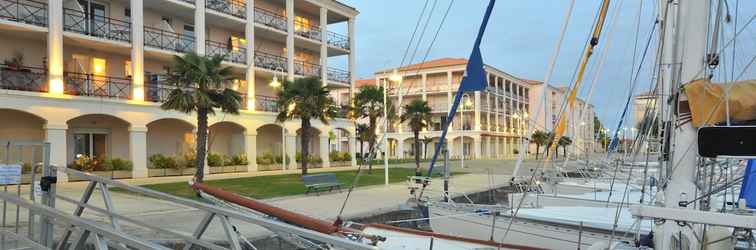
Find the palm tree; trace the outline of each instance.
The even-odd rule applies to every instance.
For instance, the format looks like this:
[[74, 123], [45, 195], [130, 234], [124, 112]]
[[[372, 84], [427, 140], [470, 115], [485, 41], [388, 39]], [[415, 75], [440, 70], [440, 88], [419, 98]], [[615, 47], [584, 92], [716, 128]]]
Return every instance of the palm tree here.
[[302, 175], [306, 175], [309, 156], [309, 147], [311, 132], [311, 120], [314, 119], [320, 120], [323, 124], [328, 124], [329, 119], [336, 114], [336, 107], [333, 100], [329, 95], [329, 91], [327, 87], [323, 86], [319, 78], [310, 77], [297, 79], [293, 81], [285, 81], [281, 90], [278, 94], [279, 98], [277, 102], [280, 111], [277, 117], [278, 123], [297, 118], [301, 120], [301, 162]]
[[[357, 118], [368, 118], [368, 146], [370, 150], [372, 150], [376, 142], [377, 135], [376, 134], [378, 118], [382, 117], [384, 113], [384, 89], [385, 88], [371, 85], [367, 85], [360, 88], [359, 92], [355, 95], [354, 102], [354, 116]], [[395, 112], [393, 112], [393, 106], [387, 98], [387, 106], [390, 110], [387, 112], [390, 121], [395, 117]], [[368, 173], [372, 172], [372, 160], [368, 164]]]
[[539, 159], [540, 149], [540, 147], [548, 143], [549, 138], [549, 134], [543, 131], [539, 130], [538, 130], [533, 133], [531, 137], [531, 141], [536, 144], [536, 159]]
[[407, 122], [414, 134], [415, 158], [416, 167], [415, 172], [415, 176], [420, 176], [420, 145], [419, 132], [430, 124], [431, 120], [431, 108], [429, 107], [427, 102], [419, 99], [415, 99], [404, 107], [404, 112], [401, 116], [401, 122]]
[[215, 115], [215, 109], [220, 109], [222, 113], [238, 114], [241, 106], [242, 97], [238, 92], [231, 89], [230, 85], [234, 77], [230, 67], [222, 67], [223, 56], [216, 56], [212, 57], [200, 56], [194, 53], [189, 53], [181, 57], [175, 55], [173, 65], [168, 71], [167, 83], [175, 86], [161, 106], [165, 110], [175, 110], [186, 113], [197, 112], [196, 157], [196, 166], [195, 181], [202, 182], [204, 178], [204, 167], [207, 150], [208, 124], [208, 115]]
[[361, 163], [365, 160], [364, 151], [364, 142], [369, 140], [370, 135], [369, 132], [369, 128], [367, 124], [358, 124], [356, 128], [357, 141], [358, 139], [360, 143], [360, 155], [362, 160]]
[[425, 136], [421, 139], [420, 140], [423, 146], [423, 159], [427, 159], [427, 155], [428, 145], [429, 144], [434, 140], [431, 137]]
[[561, 146], [563, 150], [563, 154], [566, 160], [567, 156], [566, 147], [572, 144], [572, 140], [570, 137], [564, 136], [559, 139], [558, 146]]

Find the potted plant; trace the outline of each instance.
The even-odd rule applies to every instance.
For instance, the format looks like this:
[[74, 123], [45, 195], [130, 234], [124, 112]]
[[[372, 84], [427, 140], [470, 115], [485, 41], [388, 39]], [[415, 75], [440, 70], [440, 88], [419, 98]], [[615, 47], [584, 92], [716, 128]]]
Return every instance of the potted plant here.
[[248, 170], [249, 161], [248, 160], [246, 154], [240, 154], [232, 157], [232, 161], [234, 164], [235, 168], [235, 172], [247, 172]]
[[119, 158], [114, 158], [103, 161], [103, 166], [105, 170], [111, 172], [111, 178], [116, 179], [132, 178], [132, 173], [133, 165], [131, 161]]
[[210, 174], [214, 174], [223, 173], [223, 156], [219, 154], [211, 153], [209, 153], [207, 157], [207, 163], [209, 167], [209, 172]]
[[184, 153], [183, 158], [183, 162], [181, 163], [184, 167], [182, 172], [181, 175], [193, 175], [196, 171], [196, 165], [195, 159], [196, 161], [196, 155], [195, 151], [188, 151]]
[[175, 161], [172, 157], [168, 157], [161, 154], [154, 154], [148, 158], [150, 164], [148, 168], [148, 177], [157, 177], [166, 176], [166, 169], [170, 168], [176, 165]]

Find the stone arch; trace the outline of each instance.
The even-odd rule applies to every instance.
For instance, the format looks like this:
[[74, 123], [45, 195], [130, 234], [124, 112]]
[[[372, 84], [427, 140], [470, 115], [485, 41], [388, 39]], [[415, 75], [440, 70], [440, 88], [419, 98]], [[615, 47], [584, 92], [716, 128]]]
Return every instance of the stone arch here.
[[350, 144], [350, 138], [352, 133], [346, 128], [337, 127], [330, 130], [329, 135], [330, 147], [331, 151], [344, 152], [349, 152]]
[[221, 121], [213, 124], [209, 126], [208, 141], [208, 152], [229, 156], [235, 156], [243, 154], [245, 151], [245, 136], [246, 128], [243, 126], [237, 123], [229, 121]]
[[460, 158], [464, 153], [465, 159], [471, 159], [475, 156], [473, 151], [474, 147], [474, 138], [470, 136], [461, 135], [455, 137], [449, 142], [453, 143], [452, 150], [450, 155], [455, 158]]
[[[12, 117], [12, 119], [7, 119], [0, 124], [0, 142], [9, 141], [27, 141], [40, 142], [45, 141], [45, 128], [47, 120], [34, 114], [25, 111], [13, 109], [0, 109], [0, 117]], [[43, 161], [42, 147], [25, 147], [10, 149], [11, 153], [7, 152], [5, 147], [0, 147], [0, 162], [4, 162], [8, 158], [12, 162], [35, 163]]]
[[[311, 127], [309, 130], [310, 141], [309, 142], [310, 145], [308, 146], [310, 155], [313, 156], [318, 156], [320, 151], [320, 136], [323, 135], [322, 131], [316, 127]], [[296, 152], [301, 152], [301, 144], [302, 128], [296, 130], [297, 139], [296, 140]]]
[[72, 162], [76, 159], [84, 156], [100, 158], [115, 158], [130, 159], [130, 123], [118, 117], [106, 114], [85, 114], [67, 120], [67, 162]]
[[257, 155], [262, 156], [265, 154], [271, 154], [276, 157], [282, 156], [283, 148], [283, 130], [281, 124], [269, 123], [260, 126], [256, 128], [257, 135], [256, 137]]
[[157, 154], [161, 154], [167, 156], [181, 156], [185, 154], [194, 151], [195, 147], [195, 126], [192, 124], [182, 119], [172, 118], [163, 118], [152, 121], [146, 125], [147, 129], [147, 157]]

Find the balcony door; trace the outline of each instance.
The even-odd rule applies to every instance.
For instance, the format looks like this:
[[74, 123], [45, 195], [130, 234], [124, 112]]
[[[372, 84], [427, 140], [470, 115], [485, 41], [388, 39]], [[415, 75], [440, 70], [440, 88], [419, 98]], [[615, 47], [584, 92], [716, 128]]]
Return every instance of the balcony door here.
[[107, 158], [110, 154], [110, 136], [109, 131], [105, 130], [93, 129], [91, 130], [87, 129], [85, 130], [81, 130], [74, 132], [73, 139], [74, 148], [73, 155], [74, 160], [84, 157], [97, 158]]
[[100, 36], [104, 36], [108, 33], [108, 28], [106, 14], [106, 6], [103, 4], [91, 1], [85, 0], [78, 0], [79, 3], [84, 11], [86, 17], [87, 23], [87, 30], [90, 34]]

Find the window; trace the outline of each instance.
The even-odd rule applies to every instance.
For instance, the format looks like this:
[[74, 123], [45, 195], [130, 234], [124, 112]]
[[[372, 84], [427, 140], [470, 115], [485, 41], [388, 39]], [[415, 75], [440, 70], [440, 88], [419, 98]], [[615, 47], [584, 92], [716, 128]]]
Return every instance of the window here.
[[133, 70], [131, 61], [126, 60], [124, 64], [125, 66], [124, 71], [126, 76], [128, 77], [132, 77], [133, 74]]
[[295, 16], [294, 20], [295, 32], [307, 32], [311, 29], [310, 20], [307, 18], [300, 16]]
[[230, 44], [233, 51], [237, 51], [237, 53], [240, 49], [241, 48], [246, 48], [247, 43], [246, 39], [235, 36], [231, 36], [230, 39]]
[[74, 148], [74, 160], [84, 156], [94, 158], [98, 158], [107, 157], [109, 152], [109, 135], [107, 131], [103, 131], [95, 130], [88, 131], [84, 130], [84, 131], [75, 132], [73, 136]]
[[129, 8], [125, 8], [124, 11], [124, 16], [128, 18], [132, 17], [131, 16], [131, 9]]

